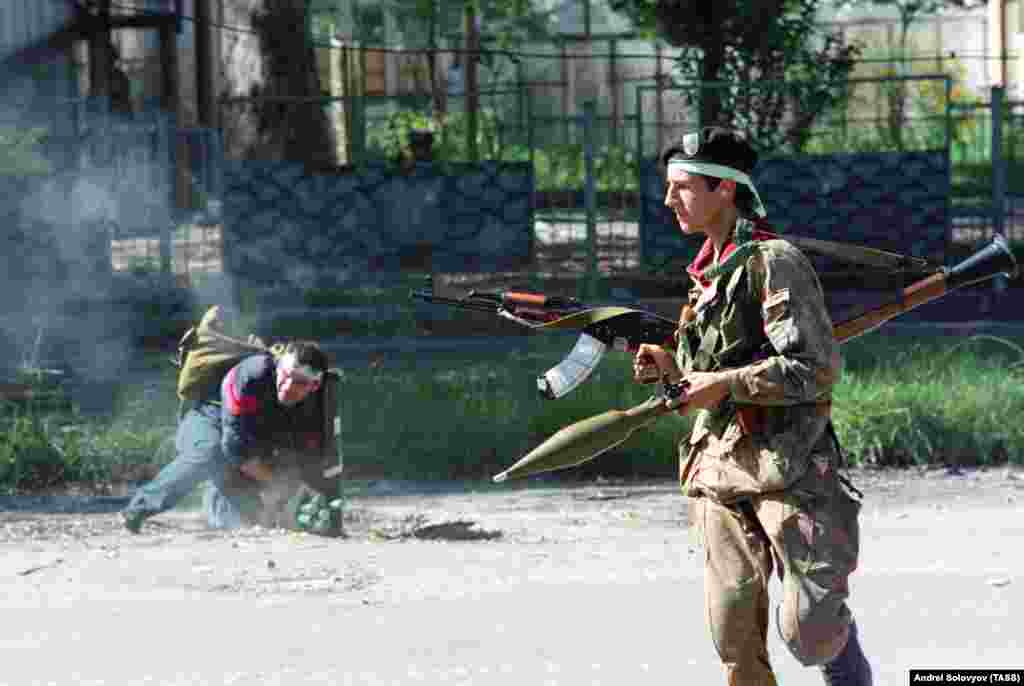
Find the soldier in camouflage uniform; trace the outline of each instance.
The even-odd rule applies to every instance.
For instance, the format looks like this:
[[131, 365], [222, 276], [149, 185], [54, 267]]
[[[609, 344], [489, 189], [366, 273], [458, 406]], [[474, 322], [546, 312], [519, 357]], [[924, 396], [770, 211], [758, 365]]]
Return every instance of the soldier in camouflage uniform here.
[[668, 186], [665, 204], [673, 210], [684, 234], [705, 234], [705, 243], [688, 270], [694, 285], [680, 318], [676, 355], [659, 346], [641, 345], [634, 360], [638, 379], [654, 367], [673, 382], [686, 379], [689, 399], [680, 412], [696, 412], [694, 430], [680, 448], [682, 490], [691, 500], [691, 521], [704, 546], [706, 608], [710, 631], [731, 685], [767, 686], [776, 684], [766, 647], [769, 618], [768, 580], [774, 568], [784, 588], [776, 609], [777, 630], [793, 655], [804, 665], [819, 665], [827, 685], [870, 685], [871, 671], [861, 650], [847, 601], [848, 578], [857, 566], [859, 501], [851, 496], [852, 487], [838, 473], [840, 454], [830, 420], [831, 389], [840, 376], [841, 361], [818, 277], [802, 252], [769, 232], [760, 199], [749, 177], [758, 156], [739, 133], [714, 127], [689, 134], [664, 154]]

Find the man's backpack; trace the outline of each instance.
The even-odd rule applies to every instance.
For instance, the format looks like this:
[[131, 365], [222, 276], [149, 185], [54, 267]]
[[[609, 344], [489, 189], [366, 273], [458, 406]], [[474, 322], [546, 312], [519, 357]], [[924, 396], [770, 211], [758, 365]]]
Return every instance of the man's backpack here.
[[219, 384], [230, 369], [245, 357], [253, 354], [268, 353], [277, 357], [283, 352], [284, 344], [268, 346], [252, 334], [246, 339], [230, 336], [225, 331], [225, 323], [220, 306], [213, 305], [207, 310], [197, 326], [190, 328], [179, 341], [176, 365], [179, 369], [177, 384], [177, 394], [183, 402], [196, 402], [214, 395]]

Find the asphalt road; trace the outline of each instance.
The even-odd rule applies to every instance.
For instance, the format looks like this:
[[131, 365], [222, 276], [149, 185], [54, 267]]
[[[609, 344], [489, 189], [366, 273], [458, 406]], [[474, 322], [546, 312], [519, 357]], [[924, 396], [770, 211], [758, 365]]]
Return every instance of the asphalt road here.
[[[672, 484], [595, 484], [577, 488], [492, 489], [413, 493], [395, 487], [366, 492], [349, 502], [350, 537], [339, 541], [253, 528], [230, 535], [205, 531], [194, 512], [165, 514], [136, 538], [121, 534], [115, 514], [3, 513], [0, 551], [0, 685], [214, 684], [573, 685], [721, 684], [724, 680], [703, 621], [700, 551], [687, 536], [683, 501]], [[853, 605], [879, 686], [907, 684], [910, 667], [1024, 667], [1024, 610], [1022, 474], [996, 471], [959, 477], [938, 474], [912, 481], [891, 476], [872, 484], [863, 517], [862, 567], [852, 578]], [[770, 645], [780, 684], [798, 686], [822, 683], [816, 670], [801, 668], [773, 634]]]

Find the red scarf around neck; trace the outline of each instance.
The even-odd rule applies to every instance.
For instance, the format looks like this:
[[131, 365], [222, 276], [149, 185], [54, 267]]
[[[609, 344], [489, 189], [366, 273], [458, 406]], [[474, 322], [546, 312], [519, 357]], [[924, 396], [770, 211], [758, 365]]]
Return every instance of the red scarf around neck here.
[[[696, 257], [691, 264], [687, 266], [686, 270], [693, 280], [705, 288], [710, 285], [710, 281], [703, 277], [703, 272], [715, 263], [713, 242], [710, 238], [706, 238]], [[752, 240], [759, 241], [781, 238], [780, 236], [769, 230], [771, 225], [763, 218], [752, 220], [754, 224]], [[735, 231], [734, 231], [720, 253], [717, 263], [721, 263], [738, 248], [734, 240]]]

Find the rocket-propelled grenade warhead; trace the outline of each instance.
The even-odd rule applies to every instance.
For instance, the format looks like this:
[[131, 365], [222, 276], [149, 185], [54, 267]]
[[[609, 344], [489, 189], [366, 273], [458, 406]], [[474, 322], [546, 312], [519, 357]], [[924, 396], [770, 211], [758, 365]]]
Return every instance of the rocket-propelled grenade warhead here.
[[540, 473], [572, 467], [588, 461], [626, 441], [635, 431], [653, 421], [658, 417], [677, 409], [685, 402], [685, 398], [668, 398], [662, 395], [655, 395], [645, 402], [627, 410], [614, 409], [582, 420], [561, 429], [509, 468], [494, 477], [493, 482], [502, 482], [511, 478], [520, 478]]

